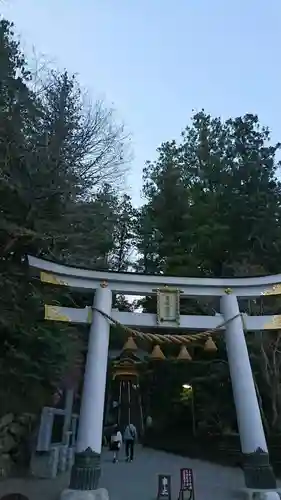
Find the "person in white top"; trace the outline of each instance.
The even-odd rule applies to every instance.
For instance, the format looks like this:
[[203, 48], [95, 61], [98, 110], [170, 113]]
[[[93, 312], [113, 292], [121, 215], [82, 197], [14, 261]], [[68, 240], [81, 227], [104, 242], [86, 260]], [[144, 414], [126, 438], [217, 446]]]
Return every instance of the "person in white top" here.
[[123, 438], [122, 440], [122, 435], [118, 426], [117, 425], [111, 437], [111, 449], [113, 452], [113, 461], [114, 463], [118, 462], [118, 460], [119, 452], [122, 446]]

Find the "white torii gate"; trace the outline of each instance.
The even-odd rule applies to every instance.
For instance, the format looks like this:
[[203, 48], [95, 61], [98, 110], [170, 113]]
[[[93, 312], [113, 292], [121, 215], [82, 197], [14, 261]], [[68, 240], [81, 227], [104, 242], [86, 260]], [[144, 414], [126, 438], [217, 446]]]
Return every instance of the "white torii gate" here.
[[[45, 306], [45, 319], [91, 324], [82, 396], [75, 461], [71, 476], [70, 489], [78, 491], [93, 490], [97, 488], [100, 471], [100, 457], [102, 444], [103, 418], [109, 339], [110, 324], [104, 315], [110, 316], [124, 325], [143, 328], [154, 327], [181, 329], [196, 329], [200, 330], [216, 328], [225, 321], [225, 338], [230, 372], [244, 464], [245, 481], [247, 488], [268, 490], [276, 488], [276, 481], [269, 462], [268, 451], [243, 329], [243, 322], [248, 330], [281, 329], [281, 316], [244, 316], [243, 321], [239, 312], [237, 297], [247, 298], [260, 296], [281, 294], [281, 275], [261, 277], [216, 279], [206, 278], [188, 278], [94, 271], [67, 266], [29, 256], [28, 261], [33, 274], [46, 283], [70, 287], [77, 290], [95, 292], [93, 308], [80, 309], [49, 306]], [[220, 313], [212, 316], [179, 315], [178, 301], [174, 301], [174, 314], [163, 316], [159, 324], [159, 314], [135, 313], [120, 312], [112, 308], [112, 293], [120, 293], [128, 295], [146, 295], [159, 294], [159, 290], [163, 291], [161, 296], [164, 300], [168, 293], [175, 292], [172, 297], [220, 296]]]

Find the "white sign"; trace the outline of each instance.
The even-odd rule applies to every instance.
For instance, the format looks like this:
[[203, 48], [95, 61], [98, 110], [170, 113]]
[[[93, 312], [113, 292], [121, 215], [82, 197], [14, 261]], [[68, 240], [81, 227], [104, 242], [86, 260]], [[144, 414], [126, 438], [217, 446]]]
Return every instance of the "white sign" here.
[[164, 322], [173, 322], [179, 325], [180, 321], [180, 291], [177, 289], [167, 288], [163, 288], [165, 289], [157, 290], [157, 323], [160, 324]]

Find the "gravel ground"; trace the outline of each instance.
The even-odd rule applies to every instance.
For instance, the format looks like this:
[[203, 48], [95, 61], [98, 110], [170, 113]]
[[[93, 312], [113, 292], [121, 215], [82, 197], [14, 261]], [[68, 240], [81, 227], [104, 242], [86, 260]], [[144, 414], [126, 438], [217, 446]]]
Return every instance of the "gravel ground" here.
[[[189, 467], [193, 469], [195, 488], [195, 500], [227, 500], [233, 498], [235, 490], [244, 487], [243, 474], [241, 470], [221, 466], [198, 460], [194, 460], [169, 454], [162, 452], [139, 447], [136, 451], [136, 457], [133, 463], [126, 463], [122, 456], [118, 464], [113, 464], [110, 453], [106, 451], [103, 453], [101, 487], [108, 488], [110, 500], [154, 500], [157, 495], [157, 474], [170, 474], [172, 478], [172, 499], [178, 499], [180, 476], [180, 468]], [[26, 495], [29, 500], [58, 500], [60, 492], [68, 486], [69, 479], [68, 475], [63, 475], [54, 480], [18, 479], [5, 480], [0, 482], [0, 498], [7, 493], [21, 493]]]

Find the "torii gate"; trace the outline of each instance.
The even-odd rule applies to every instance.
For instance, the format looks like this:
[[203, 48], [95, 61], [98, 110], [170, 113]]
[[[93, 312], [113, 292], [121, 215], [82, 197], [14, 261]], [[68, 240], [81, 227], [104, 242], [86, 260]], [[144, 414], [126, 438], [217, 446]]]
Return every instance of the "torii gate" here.
[[[124, 325], [136, 327], [155, 327], [180, 329], [213, 329], [225, 322], [225, 339], [244, 464], [245, 481], [247, 488], [268, 490], [276, 488], [276, 481], [269, 461], [268, 450], [263, 427], [242, 323], [249, 330], [281, 329], [281, 316], [244, 316], [243, 321], [239, 309], [237, 297], [249, 298], [264, 295], [274, 295], [281, 294], [281, 275], [261, 277], [217, 279], [205, 278], [193, 278], [145, 275], [134, 273], [123, 273], [94, 271], [67, 266], [29, 256], [28, 261], [34, 275], [39, 276], [42, 282], [69, 287], [77, 290], [95, 292], [93, 307], [81, 309], [49, 306], [45, 306], [45, 319], [91, 324], [81, 404], [75, 462], [71, 471], [70, 490], [96, 490], [100, 474], [100, 457], [102, 444], [103, 418], [109, 339], [110, 324], [106, 316], [110, 316]], [[120, 312], [112, 309], [112, 293], [143, 296], [158, 294], [158, 314]], [[179, 315], [179, 298], [196, 296], [220, 296], [220, 314], [211, 316]]]

